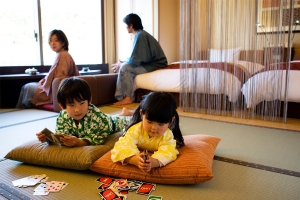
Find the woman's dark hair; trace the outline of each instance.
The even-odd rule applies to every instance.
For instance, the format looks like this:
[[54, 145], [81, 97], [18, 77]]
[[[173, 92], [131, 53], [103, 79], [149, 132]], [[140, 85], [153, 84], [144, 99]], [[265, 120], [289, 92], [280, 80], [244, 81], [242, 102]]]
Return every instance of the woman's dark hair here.
[[88, 84], [85, 80], [75, 77], [69, 77], [71, 78], [67, 78], [63, 79], [59, 86], [57, 94], [57, 100], [65, 110], [66, 104], [69, 103], [73, 103], [74, 99], [78, 101], [86, 100], [89, 102], [91, 99], [91, 93], [90, 88]]
[[[146, 116], [147, 120], [152, 121], [154, 121], [160, 123], [171, 123], [170, 129], [172, 130], [175, 139], [177, 144], [177, 147], [180, 147], [184, 145], [184, 141], [179, 125], [179, 118], [178, 114], [176, 110], [177, 106], [176, 107], [176, 102], [174, 98], [170, 93], [162, 92], [151, 92], [150, 94], [146, 95], [134, 112], [131, 123], [128, 127], [127, 130], [133, 125], [138, 123], [142, 120], [142, 116], [140, 114], [140, 109], [142, 112], [142, 114]], [[172, 123], [172, 117], [176, 117], [175, 118]]]
[[50, 42], [52, 36], [55, 35], [56, 35], [57, 39], [61, 42], [65, 44], [64, 45], [63, 48], [67, 51], [69, 50], [68, 46], [69, 44], [68, 40], [66, 36], [63, 31], [54, 29], [55, 30], [53, 30], [50, 32], [48, 42]]
[[131, 13], [132, 14], [128, 14], [123, 20], [123, 22], [127, 24], [127, 26], [128, 26], [132, 25], [134, 30], [143, 30], [143, 27], [141, 19], [137, 14]]

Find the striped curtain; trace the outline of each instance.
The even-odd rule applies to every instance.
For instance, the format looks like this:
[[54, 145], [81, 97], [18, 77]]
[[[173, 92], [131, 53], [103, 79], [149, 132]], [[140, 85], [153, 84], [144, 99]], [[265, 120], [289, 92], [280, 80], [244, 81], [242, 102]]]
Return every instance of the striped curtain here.
[[[295, 22], [293, 16], [294, 0], [186, 0], [181, 0], [180, 11], [180, 74], [181, 78], [180, 105], [184, 111], [195, 112], [243, 118], [259, 118], [267, 120], [279, 120], [281, 115], [286, 122], [287, 101], [286, 97], [289, 75], [292, 29]], [[272, 97], [267, 100], [260, 99], [261, 87], [265, 87]], [[272, 82], [256, 73], [269, 69], [269, 67], [276, 70], [266, 72], [272, 78]], [[284, 73], [281, 69], [285, 69]]]

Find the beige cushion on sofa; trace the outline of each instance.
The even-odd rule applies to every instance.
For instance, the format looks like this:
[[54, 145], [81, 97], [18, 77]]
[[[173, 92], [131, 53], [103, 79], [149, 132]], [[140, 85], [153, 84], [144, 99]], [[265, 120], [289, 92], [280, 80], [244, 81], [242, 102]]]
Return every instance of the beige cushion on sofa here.
[[27, 163], [46, 166], [51, 166], [61, 168], [73, 169], [78, 170], [84, 170], [88, 169], [91, 164], [96, 160], [112, 149], [115, 143], [122, 134], [122, 132], [118, 132], [108, 136], [107, 141], [102, 145], [77, 147], [71, 148], [63, 146], [53, 145], [49, 145], [46, 143], [42, 143], [37, 140], [33, 140], [15, 148], [8, 153], [5, 158], [9, 159], [16, 160]]
[[111, 153], [110, 151], [93, 163], [90, 167], [91, 170], [104, 175], [132, 179], [154, 183], [169, 184], [195, 184], [211, 180], [213, 177], [212, 168], [214, 153], [220, 139], [216, 137], [207, 135], [188, 135], [184, 136], [185, 146], [178, 149], [179, 153], [178, 158], [173, 162], [161, 168], [157, 168], [150, 173], [144, 172], [135, 166], [133, 165], [123, 165], [119, 162], [115, 163], [111, 161]]

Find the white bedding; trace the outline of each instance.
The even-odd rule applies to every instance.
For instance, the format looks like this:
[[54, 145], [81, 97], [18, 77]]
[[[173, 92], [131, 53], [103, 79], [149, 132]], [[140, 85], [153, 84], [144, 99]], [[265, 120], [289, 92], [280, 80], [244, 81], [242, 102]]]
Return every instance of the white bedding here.
[[[226, 94], [231, 102], [236, 102], [239, 97], [241, 89], [241, 83], [238, 78], [230, 73], [216, 69], [200, 68], [195, 69], [187, 69], [188, 77], [187, 84], [188, 92], [206, 93], [213, 94]], [[162, 69], [136, 76], [135, 81], [135, 85], [133, 91], [140, 88], [155, 91], [175, 92], [178, 93], [180, 92], [180, 69]], [[191, 83], [195, 81], [191, 79], [196, 73], [197, 69], [197, 74], [196, 80], [198, 84], [194, 89]], [[210, 90], [207, 85], [208, 79], [208, 74], [210, 74]]]
[[[245, 98], [246, 103], [248, 109], [255, 106], [262, 101], [272, 101], [276, 100], [285, 101], [284, 95], [285, 97], [286, 75], [286, 70], [275, 70], [271, 71], [267, 71], [257, 74], [249, 79], [243, 86], [241, 90]], [[290, 74], [288, 86], [288, 92], [287, 101], [292, 102], [300, 102], [300, 70], [290, 70]]]

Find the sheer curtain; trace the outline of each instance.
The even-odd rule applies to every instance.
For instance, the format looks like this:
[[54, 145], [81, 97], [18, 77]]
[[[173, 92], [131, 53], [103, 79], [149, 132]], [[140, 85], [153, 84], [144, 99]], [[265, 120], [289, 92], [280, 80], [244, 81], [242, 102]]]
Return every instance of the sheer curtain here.
[[[293, 0], [286, 1], [281, 0], [180, 0], [181, 8], [180, 15], [181, 19], [180, 48], [180, 70], [181, 80], [180, 105], [184, 111], [195, 112], [244, 118], [261, 118], [267, 120], [277, 120], [281, 114], [286, 121], [287, 102], [281, 103], [277, 100], [262, 101], [254, 105], [254, 100], [260, 85], [264, 85], [271, 90], [270, 95], [277, 99], [287, 92], [289, 73], [291, 37], [292, 33], [293, 13]], [[259, 71], [271, 67], [275, 69], [281, 69], [284, 62], [287, 67], [286, 73], [276, 71], [272, 76], [273, 83], [269, 83], [265, 78], [257, 78], [256, 82], [250, 83], [249, 79]], [[242, 87], [247, 83], [248, 87], [242, 92]], [[288, 50], [286, 56], [284, 49]]]

